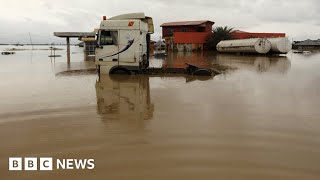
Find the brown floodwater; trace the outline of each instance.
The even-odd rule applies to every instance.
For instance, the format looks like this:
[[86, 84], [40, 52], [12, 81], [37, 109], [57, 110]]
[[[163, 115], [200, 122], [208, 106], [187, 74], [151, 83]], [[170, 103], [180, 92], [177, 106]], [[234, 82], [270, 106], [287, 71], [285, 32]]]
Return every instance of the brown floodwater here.
[[[296, 54], [290, 53], [285, 57], [270, 57], [240, 56], [206, 53], [178, 53], [152, 59], [151, 66], [183, 67], [185, 62], [207, 67], [217, 64], [230, 67], [229, 71], [214, 77], [205, 79], [187, 76], [150, 77], [146, 76], [103, 76], [99, 78], [93, 73], [73, 72], [78, 69], [88, 69], [94, 67], [94, 62], [83, 62], [82, 48], [72, 47], [71, 63], [67, 65], [65, 50], [55, 52], [63, 57], [52, 59], [48, 58], [50, 52], [46, 50], [20, 51], [13, 55], [0, 57], [0, 180], [28, 179], [33, 180], [47, 179], [71, 180], [86, 179], [139, 180], [162, 179], [230, 179], [261, 180], [278, 179], [284, 180], [319, 179], [320, 173], [320, 54]], [[95, 168], [91, 170], [17, 171], [8, 171], [8, 157], [52, 157], [56, 159], [72, 158], [77, 159], [95, 159]], [[10, 47], [0, 45], [0, 51]]]

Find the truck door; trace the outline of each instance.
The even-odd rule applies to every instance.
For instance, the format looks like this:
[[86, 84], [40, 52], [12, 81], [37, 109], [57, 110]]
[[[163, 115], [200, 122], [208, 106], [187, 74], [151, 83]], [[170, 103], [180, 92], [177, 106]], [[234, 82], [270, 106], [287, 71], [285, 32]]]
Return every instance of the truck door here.
[[140, 39], [139, 32], [141, 31], [135, 30], [119, 30], [119, 58], [121, 62], [131, 63], [135, 63], [135, 62], [139, 63], [139, 53], [140, 55], [139, 48], [139, 43]]
[[118, 47], [118, 31], [101, 30], [99, 33], [99, 37], [98, 42], [99, 48], [97, 48], [96, 53], [96, 57], [99, 58], [99, 61], [118, 61], [119, 58], [117, 53], [119, 48]]

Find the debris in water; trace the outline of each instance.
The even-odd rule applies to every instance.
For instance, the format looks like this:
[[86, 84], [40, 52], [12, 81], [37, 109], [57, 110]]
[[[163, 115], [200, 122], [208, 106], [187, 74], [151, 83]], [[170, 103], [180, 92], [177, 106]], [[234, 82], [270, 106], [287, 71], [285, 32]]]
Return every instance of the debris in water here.
[[14, 52], [3, 52], [0, 54], [5, 55], [12, 55], [16, 53]]

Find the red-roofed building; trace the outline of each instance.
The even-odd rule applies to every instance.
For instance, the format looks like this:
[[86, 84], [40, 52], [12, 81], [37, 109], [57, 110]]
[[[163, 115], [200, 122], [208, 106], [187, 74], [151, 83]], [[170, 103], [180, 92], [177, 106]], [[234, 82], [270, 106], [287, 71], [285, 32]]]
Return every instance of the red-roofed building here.
[[238, 31], [234, 31], [232, 34], [233, 39], [241, 39], [258, 38], [273, 38], [280, 37], [284, 37], [287, 35], [284, 33], [254, 33], [241, 31], [237, 30]]
[[208, 35], [212, 33], [212, 27], [214, 23], [214, 22], [208, 20], [204, 20], [202, 21], [191, 21], [173, 22], [165, 23], [161, 25], [162, 29], [163, 39], [165, 39], [166, 49], [167, 50], [188, 51], [199, 50], [203, 50], [203, 47], [208, 37]]

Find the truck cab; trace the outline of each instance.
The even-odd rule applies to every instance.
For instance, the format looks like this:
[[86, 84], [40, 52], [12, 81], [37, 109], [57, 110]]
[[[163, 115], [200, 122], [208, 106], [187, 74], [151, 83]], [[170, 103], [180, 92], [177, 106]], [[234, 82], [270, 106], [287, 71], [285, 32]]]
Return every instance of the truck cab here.
[[121, 15], [107, 19], [106, 18], [101, 22], [99, 30], [97, 36], [97, 46], [95, 54], [95, 62], [99, 70], [99, 74], [128, 74], [139, 73], [148, 68], [149, 66], [149, 50], [150, 34], [154, 32], [153, 22], [152, 18], [145, 16], [144, 13], [133, 13]]

